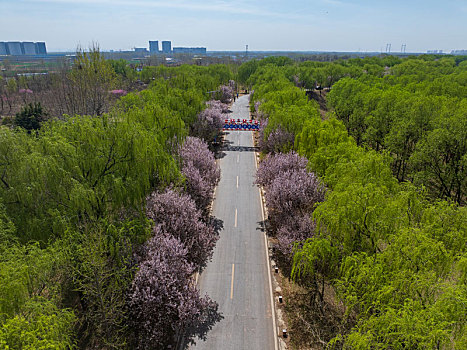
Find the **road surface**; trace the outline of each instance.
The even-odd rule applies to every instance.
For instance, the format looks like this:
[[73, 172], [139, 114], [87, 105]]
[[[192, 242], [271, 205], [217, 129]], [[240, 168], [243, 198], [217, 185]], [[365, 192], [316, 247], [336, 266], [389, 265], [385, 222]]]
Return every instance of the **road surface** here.
[[[258, 188], [254, 184], [256, 169], [252, 135], [252, 131], [228, 131], [225, 140], [224, 156], [220, 159], [221, 179], [216, 191], [212, 214], [223, 221], [224, 227], [221, 232], [211, 261], [199, 277], [198, 284], [202, 295], [207, 294], [219, 304], [219, 310], [223, 317], [207, 335], [207, 340], [195, 339], [196, 344], [190, 346], [191, 349], [254, 350], [262, 350], [275, 349], [275, 341], [271, 303], [270, 279], [264, 234], [261, 229], [262, 210]], [[233, 105], [228, 118], [249, 119], [248, 96], [241, 96]]]

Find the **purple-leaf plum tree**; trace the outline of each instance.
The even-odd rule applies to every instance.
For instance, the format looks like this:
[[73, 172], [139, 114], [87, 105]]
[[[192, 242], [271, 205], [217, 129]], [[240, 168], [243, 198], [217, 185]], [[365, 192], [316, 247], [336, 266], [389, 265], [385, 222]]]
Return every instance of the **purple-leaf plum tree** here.
[[257, 173], [256, 183], [264, 187], [266, 191], [266, 204], [269, 210], [269, 221], [271, 229], [278, 239], [277, 245], [279, 256], [284, 268], [289, 269], [292, 261], [293, 247], [296, 242], [302, 242], [314, 235], [315, 229], [315, 224], [311, 217], [316, 204], [324, 200], [324, 187], [316, 176], [312, 173], [307, 171], [307, 159], [291, 152], [286, 154], [280, 153], [273, 155], [269, 154], [260, 164]]
[[187, 250], [186, 257], [187, 261], [198, 267], [203, 266], [212, 255], [212, 251], [218, 238], [213, 227], [203, 221], [201, 211], [197, 209], [196, 204], [192, 198], [188, 195], [183, 193], [179, 193], [172, 189], [168, 189], [162, 193], [154, 192], [148, 197], [147, 202], [146, 211], [148, 218], [152, 219], [155, 225], [155, 232], [160, 229], [176, 238], [180, 240]]
[[179, 153], [182, 163], [181, 170], [187, 181], [187, 191], [205, 215], [212, 200], [213, 191], [220, 179], [220, 171], [216, 163], [213, 153], [208, 149], [208, 145], [203, 141], [194, 137], [187, 137], [184, 144], [180, 148]]
[[286, 154], [280, 153], [273, 155], [267, 155], [260, 164], [257, 173], [257, 178], [256, 183], [264, 187], [268, 186], [274, 179], [277, 176], [286, 171], [305, 171], [307, 164], [308, 160], [304, 157], [299, 156], [297, 153], [291, 152]]
[[318, 178], [312, 173], [301, 170], [302, 171], [287, 171], [279, 173], [266, 189], [266, 203], [270, 214], [269, 218], [273, 229], [277, 229], [292, 220], [298, 215], [302, 216], [308, 213], [310, 216], [314, 209], [315, 204], [324, 200], [324, 190]]
[[145, 246], [144, 257], [133, 282], [129, 299], [129, 308], [132, 315], [132, 326], [135, 331], [135, 344], [140, 349], [150, 349], [167, 348], [169, 344], [173, 344], [176, 337], [190, 327], [196, 327], [198, 323], [203, 322], [205, 314], [212, 310], [217, 310], [217, 304], [206, 297], [201, 297], [195, 286], [191, 281], [191, 277], [196, 269], [195, 265], [187, 261], [186, 257], [189, 253], [189, 249], [177, 238], [169, 234], [164, 233], [160, 228], [156, 228], [154, 237], [149, 240]]
[[222, 103], [228, 103], [232, 100], [233, 96], [233, 91], [231, 86], [226, 85], [222, 85], [219, 89], [218, 98]]
[[212, 142], [218, 137], [221, 132], [223, 126], [222, 103], [219, 102], [218, 104], [214, 104], [200, 112], [197, 117], [197, 120], [192, 129], [192, 135], [200, 138], [208, 142]]

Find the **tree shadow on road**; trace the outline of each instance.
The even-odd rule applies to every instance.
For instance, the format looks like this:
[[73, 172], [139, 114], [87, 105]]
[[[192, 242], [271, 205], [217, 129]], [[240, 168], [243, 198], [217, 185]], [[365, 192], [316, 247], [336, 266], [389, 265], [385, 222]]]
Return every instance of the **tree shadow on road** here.
[[227, 154], [226, 151], [233, 152], [254, 152], [259, 150], [258, 147], [251, 147], [234, 145], [234, 142], [230, 141], [224, 139], [221, 146], [219, 146], [215, 153], [215, 158], [218, 159], [224, 158]]
[[190, 345], [194, 345], [198, 341], [206, 341], [208, 332], [211, 331], [215, 324], [219, 322], [224, 318], [222, 314], [218, 311], [218, 305], [216, 302], [212, 302], [203, 312], [203, 313], [195, 324], [186, 331], [182, 345], [182, 346], [177, 349], [187, 349]]
[[[221, 231], [223, 230], [224, 226], [223, 220], [211, 215], [208, 220], [207, 223], [209, 226], [213, 227], [214, 231], [214, 236], [219, 237]], [[210, 259], [198, 267], [200, 275], [202, 272], [206, 267], [210, 260]]]
[[[268, 233], [269, 231], [267, 229], [269, 222], [268, 224], [268, 219], [267, 219], [257, 222], [257, 226], [256, 230], [261, 232], [264, 233], [264, 232]], [[269, 237], [269, 234], [268, 235]]]
[[215, 233], [217, 236], [221, 233], [220, 232], [224, 227], [223, 220], [220, 219], [214, 216], [210, 216], [210, 224], [213, 228], [214, 227]]

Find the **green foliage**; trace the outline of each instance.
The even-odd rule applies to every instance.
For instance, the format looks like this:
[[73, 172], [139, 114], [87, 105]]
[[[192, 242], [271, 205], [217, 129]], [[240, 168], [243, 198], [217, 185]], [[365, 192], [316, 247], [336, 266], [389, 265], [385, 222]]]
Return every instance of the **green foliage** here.
[[245, 84], [246, 84], [251, 75], [254, 74], [258, 67], [259, 66], [258, 61], [254, 60], [250, 60], [239, 67], [237, 75], [237, 79], [240, 83]]
[[[295, 149], [309, 160], [308, 167], [322, 177], [328, 189], [325, 201], [317, 205], [313, 215], [318, 231], [316, 236], [295, 249], [292, 278], [309, 289], [311, 306], [323, 311], [325, 285], [331, 285], [346, 309], [340, 324], [334, 325], [334, 337], [327, 346], [334, 349], [460, 349], [467, 345], [466, 299], [467, 263], [466, 257], [467, 211], [460, 204], [465, 203], [466, 175], [466, 118], [464, 89], [467, 84], [462, 70], [452, 58], [434, 60], [427, 58], [402, 60], [389, 58], [357, 60], [335, 63], [334, 83], [319, 81], [320, 70], [326, 69], [326, 64], [313, 62], [302, 63], [298, 68], [300, 80], [306, 87], [313, 88], [318, 84], [333, 84], [328, 101], [333, 110], [324, 120], [311, 112], [297, 123], [283, 111], [310, 108], [299, 96], [288, 76], [288, 69], [276, 66], [260, 67], [250, 78], [256, 85], [252, 103], [261, 102], [260, 110], [276, 126], [289, 127], [295, 134]], [[347, 77], [341, 78], [341, 69], [347, 69]], [[455, 201], [433, 200], [433, 196]]]
[[309, 167], [321, 177], [325, 177], [330, 170], [343, 158], [349, 160], [357, 149], [354, 140], [348, 136], [347, 132], [343, 123], [332, 117], [327, 120], [321, 121], [320, 118], [314, 118], [309, 120], [304, 124], [301, 132], [296, 137], [296, 145], [298, 152], [309, 160]]
[[74, 347], [73, 332], [76, 319], [72, 311], [60, 307], [58, 301], [63, 290], [64, 268], [66, 257], [56, 244], [43, 250], [36, 244], [30, 244], [22, 246], [14, 239], [15, 229], [12, 223], [6, 216], [2, 207], [0, 207], [0, 348], [5, 349], [69, 349]]
[[16, 115], [14, 122], [15, 126], [21, 127], [29, 131], [33, 130], [38, 130], [41, 126], [41, 124], [45, 119], [47, 115], [43, 110], [40, 103], [35, 103], [33, 104], [31, 103], [26, 106], [18, 113]]
[[[134, 255], [150, 236], [150, 226], [144, 215], [146, 195], [170, 185], [181, 186], [184, 181], [175, 152], [188, 134], [197, 116], [206, 106], [207, 92], [217, 88], [220, 82], [228, 82], [232, 74], [229, 68], [223, 65], [201, 67], [153, 68], [144, 72], [152, 82], [148, 90], [127, 94], [109, 114], [103, 114], [108, 91], [115, 82], [118, 74], [125, 74], [123, 62], [105, 62], [97, 49], [88, 53], [80, 52], [70, 75], [70, 89], [76, 93], [71, 116], [47, 121], [32, 135], [23, 128], [0, 127], [0, 347], [15, 349], [69, 349], [75, 347], [79, 333], [79, 347], [106, 348], [128, 348], [127, 293], [138, 265]], [[73, 114], [88, 111], [91, 116]], [[154, 72], [156, 79], [149, 78]]]
[[[153, 187], [162, 186], [176, 180], [179, 176], [176, 162], [168, 152], [166, 144], [183, 124], [178, 120], [173, 130], [169, 127], [166, 134], [159, 129], [148, 130], [137, 121], [138, 113], [129, 112], [118, 121], [108, 115], [100, 118], [86, 117], [78, 117], [52, 121], [43, 126], [43, 130], [37, 139], [30, 139], [24, 134], [3, 130], [5, 137], [0, 142], [0, 147], [5, 148], [3, 167], [3, 186], [0, 193], [5, 200], [9, 214], [15, 221], [19, 231], [24, 235], [23, 240], [34, 239], [47, 240], [49, 234], [60, 236], [64, 223], [77, 223], [87, 218], [99, 218], [123, 205], [137, 207], [142, 205], [145, 196]], [[22, 144], [21, 151], [13, 154], [7, 150], [17, 146], [18, 142]], [[169, 125], [169, 120], [165, 118], [164, 123]]]
[[110, 97], [109, 92], [116, 87], [117, 80], [117, 76], [111, 64], [101, 54], [98, 47], [91, 47], [88, 52], [81, 50], [77, 51], [72, 70], [68, 75], [70, 83], [69, 88], [71, 88], [68, 98], [69, 102], [68, 110], [70, 114], [102, 115], [108, 107], [108, 102]]
[[38, 298], [38, 299], [29, 301], [24, 307], [21, 314], [9, 319], [0, 326], [0, 347], [3, 349], [28, 349], [32, 350], [39, 349], [71, 349], [75, 348], [75, 343], [73, 337], [73, 325], [76, 319], [72, 311], [65, 309], [59, 310], [52, 302]]
[[130, 68], [127, 61], [123, 59], [118, 59], [120, 60], [107, 60], [107, 61], [111, 66], [116, 74], [121, 76], [123, 78], [133, 78], [135, 74], [133, 69]]
[[90, 344], [96, 346], [112, 348], [122, 348], [127, 344], [128, 324], [127, 295], [137, 269], [133, 255], [137, 248], [151, 236], [151, 226], [149, 222], [144, 220], [132, 220], [114, 224], [103, 221], [86, 227], [85, 234], [74, 232], [68, 232], [65, 248], [68, 252], [72, 264], [71, 268], [76, 290], [81, 293], [85, 308], [83, 321], [88, 325], [85, 332]]
[[399, 181], [412, 181], [427, 188], [431, 196], [443, 199], [451, 199], [463, 205], [466, 196], [465, 191], [467, 187], [464, 181], [467, 174], [464, 160], [466, 156], [465, 137], [467, 132], [465, 124], [466, 114], [467, 74], [450, 58], [443, 58], [435, 61], [416, 59], [407, 60], [392, 67], [390, 75], [370, 80], [363, 76], [357, 79], [345, 78], [336, 83], [329, 94], [328, 103], [336, 114], [337, 118], [343, 121], [350, 135], [354, 137], [358, 145], [364, 145], [379, 150], [387, 150], [393, 158], [392, 171]]
[[144, 67], [141, 73], [141, 79], [148, 84], [154, 80], [163, 80], [167, 81], [167, 86], [184, 90], [189, 89], [193, 89], [207, 98], [209, 97], [208, 92], [216, 90], [220, 85], [227, 84], [233, 77], [232, 73], [228, 67], [224, 65], [216, 64], [218, 65], [211, 65], [206, 67], [190, 65], [183, 65], [179, 67], [167, 67], [163, 66], [153, 67], [150, 66]]

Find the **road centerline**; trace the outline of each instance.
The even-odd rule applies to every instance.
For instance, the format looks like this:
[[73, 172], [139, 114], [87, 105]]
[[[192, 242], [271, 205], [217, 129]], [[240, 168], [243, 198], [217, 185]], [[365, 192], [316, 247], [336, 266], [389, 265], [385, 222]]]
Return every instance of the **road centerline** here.
[[230, 299], [233, 299], [233, 295], [234, 281], [235, 265], [236, 264], [232, 264], [231, 282]]
[[235, 218], [234, 227], [237, 227], [237, 207], [235, 210]]
[[[222, 176], [216, 191], [216, 196], [213, 206], [213, 215], [223, 221], [225, 225], [222, 230], [211, 260], [201, 274], [199, 281], [200, 293], [208, 295], [219, 304], [219, 311], [225, 318], [214, 325], [205, 339], [197, 338], [195, 344], [189, 344], [189, 350], [209, 350], [213, 349], [234, 350], [240, 349], [259, 350], [278, 350], [277, 343], [278, 333], [276, 328], [271, 286], [269, 282], [270, 265], [267, 265], [268, 259], [265, 235], [258, 231], [258, 223], [264, 220], [261, 199], [253, 186], [257, 168], [253, 165], [258, 156], [254, 151], [254, 139], [252, 134], [245, 131], [232, 131], [225, 134], [225, 155], [220, 161]], [[248, 96], [242, 96], [231, 106], [232, 118], [241, 119], [248, 113]], [[240, 175], [243, 179], [240, 187]]]

